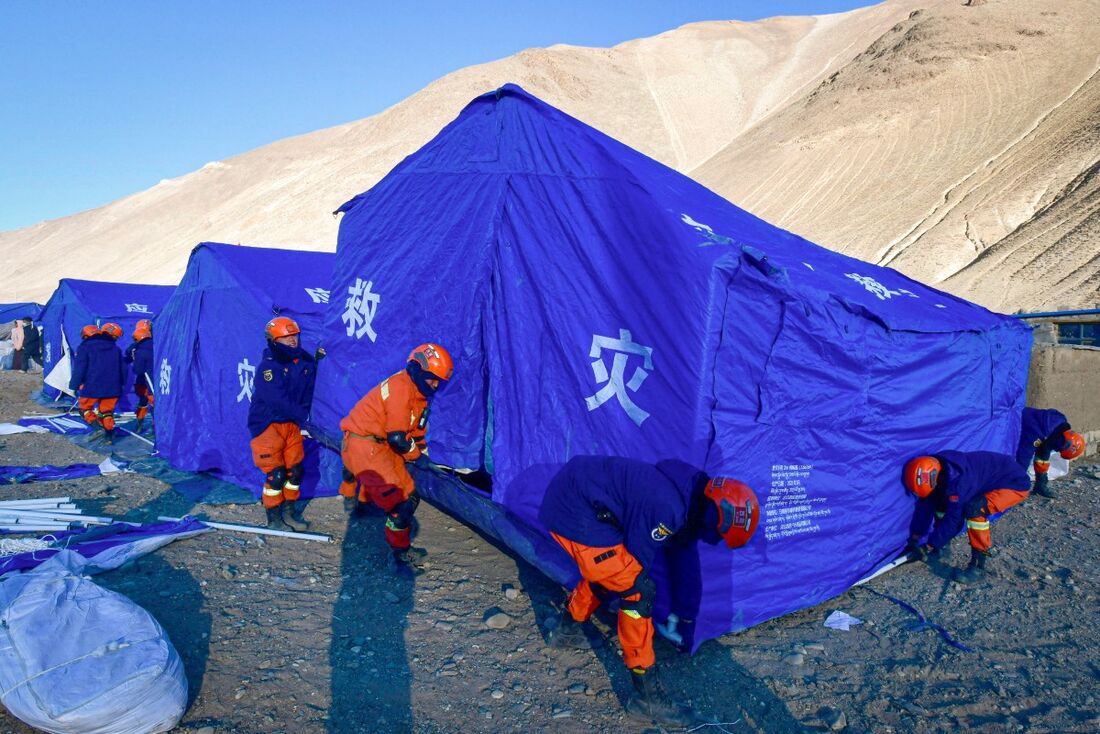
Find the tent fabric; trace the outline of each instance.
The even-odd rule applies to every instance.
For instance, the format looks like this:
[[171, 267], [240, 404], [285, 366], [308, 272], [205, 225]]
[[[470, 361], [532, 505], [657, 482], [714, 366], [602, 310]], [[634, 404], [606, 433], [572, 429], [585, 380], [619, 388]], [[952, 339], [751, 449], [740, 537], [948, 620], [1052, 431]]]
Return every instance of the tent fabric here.
[[[41, 314], [44, 370], [44, 386], [42, 391], [47, 397], [56, 398], [67, 389], [70, 356], [81, 343], [80, 332], [83, 326], [91, 324], [100, 325], [110, 322], [119, 323], [124, 335], [117, 341], [121, 350], [130, 343], [133, 330], [139, 320], [155, 318], [172, 294], [174, 287], [168, 286], [62, 279]], [[134, 376], [131, 371], [128, 376], [116, 410], [120, 412], [134, 409], [137, 401], [133, 393]], [[49, 378], [55, 368], [64, 373], [63, 380]]]
[[72, 479], [114, 473], [125, 470], [126, 462], [114, 462], [109, 458], [99, 464], [82, 463], [59, 466], [54, 465], [32, 466], [0, 466], [0, 484], [21, 484], [42, 481], [52, 481]]
[[10, 576], [0, 583], [0, 609], [5, 623], [0, 627], [0, 684], [4, 705], [12, 715], [39, 730], [61, 734], [144, 734], [174, 729], [187, 708], [187, 681], [182, 661], [163, 628], [149, 613], [121, 594], [100, 587], [82, 574], [85, 565], [79, 555], [65, 551], [30, 572]]
[[[255, 380], [263, 377], [255, 372], [265, 346], [264, 325], [276, 314], [292, 317], [300, 325], [302, 346], [311, 353], [318, 344], [334, 259], [333, 254], [203, 243], [193, 249], [184, 276], [155, 325], [156, 410], [154, 419], [159, 454], [178, 470], [207, 473], [250, 490], [255, 498], [259, 498], [264, 476], [252, 463], [247, 418]], [[318, 445], [307, 440], [303, 497], [317, 495]], [[327, 487], [327, 494], [335, 493], [338, 483]], [[322, 362], [319, 371], [324, 372], [327, 362]]]
[[[343, 205], [330, 304], [322, 339], [330, 356], [319, 376], [312, 419], [335, 438], [339, 420], [364, 392], [402, 365], [412, 345], [437, 340], [455, 355], [455, 376], [433, 401], [429, 442], [433, 460], [452, 466], [484, 467], [493, 473], [492, 499], [518, 522], [539, 529], [536, 513], [548, 480], [576, 454], [623, 456], [651, 462], [675, 458], [714, 475], [734, 476], [755, 488], [764, 514], [753, 542], [735, 551], [700, 545], [688, 568], [672, 569], [699, 579], [689, 604], [699, 605], [694, 643], [832, 598], [899, 552], [905, 542], [913, 504], [898, 481], [903, 462], [913, 455], [947, 448], [1012, 452], [1019, 432], [1031, 342], [1027, 326], [883, 268], [827, 250], [742, 210], [693, 181], [510, 85], [473, 100], [451, 124], [369, 190]], [[657, 567], [660, 615], [668, 610], [668, 570]]]
[[30, 316], [34, 322], [38, 322], [43, 308], [41, 304], [30, 302], [23, 302], [19, 303], [6, 303], [0, 304], [0, 325], [6, 324], [10, 326], [11, 322], [25, 317]]

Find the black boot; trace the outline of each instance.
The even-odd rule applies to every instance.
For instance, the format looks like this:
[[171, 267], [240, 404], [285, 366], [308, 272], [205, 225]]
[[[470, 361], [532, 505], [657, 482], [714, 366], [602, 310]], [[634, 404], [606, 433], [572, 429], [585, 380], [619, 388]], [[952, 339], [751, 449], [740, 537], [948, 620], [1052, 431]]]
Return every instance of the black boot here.
[[342, 496], [343, 510], [346, 514], [351, 515], [355, 513], [357, 502], [355, 497]]
[[605, 640], [590, 622], [579, 623], [575, 621], [571, 613], [566, 609], [562, 613], [557, 626], [550, 630], [548, 634], [548, 643], [550, 647], [560, 649], [591, 649], [600, 648], [605, 644]]
[[1033, 490], [1034, 493], [1044, 497], [1052, 499], [1056, 497], [1055, 491], [1051, 488], [1047, 474], [1043, 473], [1044, 474], [1037, 474], [1034, 485]]
[[704, 722], [703, 717], [691, 707], [672, 700], [659, 677], [656, 666], [645, 669], [635, 669], [631, 671], [632, 680], [636, 693], [626, 704], [626, 713], [638, 719], [650, 721], [661, 726], [686, 728]]
[[418, 564], [418, 559], [417, 552], [423, 553], [422, 549], [394, 549], [391, 555], [390, 562], [390, 570], [396, 575], [408, 578], [414, 578], [424, 573], [424, 569]]
[[304, 501], [297, 500], [292, 502], [288, 501], [283, 504], [284, 509], [283, 517], [283, 521], [291, 527], [294, 531], [301, 532], [308, 530], [310, 523], [303, 516]]
[[104, 429], [104, 435], [106, 444], [111, 445], [115, 442], [115, 429]]
[[988, 553], [972, 548], [972, 557], [968, 566], [964, 569], [957, 572], [955, 580], [959, 583], [968, 584], [983, 580], [986, 572], [985, 566]]
[[144, 418], [139, 418], [136, 422], [134, 430], [134, 433], [141, 434], [143, 429], [144, 422]]
[[271, 529], [285, 531], [291, 531], [294, 529], [286, 524], [283, 519], [283, 505], [280, 505], [273, 508], [265, 508], [267, 519], [267, 527]]

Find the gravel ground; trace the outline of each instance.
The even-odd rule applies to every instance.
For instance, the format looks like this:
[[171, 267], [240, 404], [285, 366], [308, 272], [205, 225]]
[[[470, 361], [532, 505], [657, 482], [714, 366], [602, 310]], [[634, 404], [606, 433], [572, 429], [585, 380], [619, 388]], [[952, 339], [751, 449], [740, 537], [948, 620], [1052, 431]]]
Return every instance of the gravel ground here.
[[[167, 546], [133, 565], [96, 577], [98, 583], [129, 596], [161, 621], [184, 660], [190, 686], [191, 706], [177, 731], [244, 734], [390, 732], [657, 732], [624, 717], [621, 704], [631, 685], [614, 643], [598, 651], [561, 652], [546, 647], [544, 627], [565, 593], [541, 574], [457, 520], [423, 504], [417, 543], [429, 551], [427, 572], [413, 582], [396, 580], [386, 572], [380, 515], [347, 522], [337, 497], [312, 501], [306, 513], [316, 531], [332, 535], [332, 544], [214, 532]], [[727, 732], [1060, 732], [1100, 732], [1097, 531], [1100, 522], [1088, 504], [1100, 488], [1100, 465], [1086, 461], [1054, 486], [1063, 491], [1058, 499], [1031, 498], [994, 528], [999, 550], [988, 585], [965, 589], [949, 582], [947, 568], [909, 564], [868, 584], [876, 591], [904, 599], [974, 650], [972, 654], [953, 649], [932, 630], [917, 628], [915, 615], [861, 588], [826, 603], [708, 643], [693, 657], [679, 655], [661, 639], [656, 645], [671, 689], [722, 721]], [[145, 521], [161, 514], [205, 513], [212, 520], [260, 524], [260, 505], [193, 506], [169, 486], [142, 475], [124, 474], [2, 488], [0, 498], [72, 495], [86, 511]], [[101, 457], [54, 435], [26, 434], [0, 437], [0, 464], [29, 465], [99, 461]], [[0, 423], [40, 409], [26, 398], [37, 378], [0, 372]], [[848, 632], [825, 629], [822, 620], [838, 608], [866, 621]], [[22, 734], [33, 730], [0, 712], [0, 731]], [[957, 539], [946, 562], [958, 566], [969, 556], [964, 539]], [[496, 610], [509, 615], [507, 627], [492, 630], [483, 621]]]

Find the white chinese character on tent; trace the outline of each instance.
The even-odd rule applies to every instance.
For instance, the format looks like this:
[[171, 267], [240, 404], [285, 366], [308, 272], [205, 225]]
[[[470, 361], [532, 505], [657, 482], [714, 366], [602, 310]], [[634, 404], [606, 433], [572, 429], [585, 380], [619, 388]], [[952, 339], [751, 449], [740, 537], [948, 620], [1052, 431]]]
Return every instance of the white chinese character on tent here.
[[356, 278], [355, 285], [348, 287], [349, 296], [346, 301], [345, 310], [341, 317], [346, 326], [346, 335], [360, 339], [365, 333], [373, 343], [377, 339], [377, 335], [372, 326], [381, 295], [372, 292], [373, 282]]
[[307, 288], [305, 290], [314, 303], [329, 303], [330, 291], [322, 288]]
[[148, 310], [148, 306], [144, 304], [134, 303], [125, 303], [125, 307], [128, 313], [139, 313], [148, 314], [152, 313]]
[[[647, 370], [653, 370], [652, 355], [652, 348], [633, 342], [630, 331], [621, 328], [619, 339], [593, 334], [590, 356], [596, 360], [591, 365], [597, 383], [606, 383], [593, 395], [585, 398], [587, 409], [593, 411], [614, 396], [628, 416], [639, 426], [651, 415], [632, 401], [626, 390], [636, 392], [648, 376]], [[642, 367], [636, 367], [629, 381], [624, 382], [626, 369], [630, 354], [643, 358]], [[601, 354], [604, 349], [615, 352], [610, 373], [603, 361]]]
[[166, 358], [163, 358], [161, 364], [159, 374], [159, 391], [161, 395], [166, 395], [170, 393], [171, 367]]
[[864, 276], [854, 273], [846, 273], [847, 277], [863, 285], [865, 289], [873, 294], [881, 300], [886, 300], [896, 295], [904, 295], [915, 298], [920, 298], [916, 294], [906, 289], [893, 290], [869, 276]]
[[256, 367], [248, 362], [247, 357], [237, 364], [237, 371], [240, 389], [235, 401], [240, 402], [246, 398], [250, 403], [252, 398], [254, 389], [254, 380]]
[[45, 346], [44, 355], [46, 364], [52, 364], [52, 345], [50, 342], [46, 342]]

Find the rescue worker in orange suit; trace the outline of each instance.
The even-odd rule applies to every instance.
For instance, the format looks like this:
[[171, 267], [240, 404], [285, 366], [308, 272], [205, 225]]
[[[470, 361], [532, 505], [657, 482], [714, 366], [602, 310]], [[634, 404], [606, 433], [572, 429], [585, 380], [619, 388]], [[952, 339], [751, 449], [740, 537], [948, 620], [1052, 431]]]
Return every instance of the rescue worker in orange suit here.
[[392, 551], [394, 570], [401, 575], [416, 575], [420, 570], [415, 562], [425, 554], [423, 549], [411, 547], [411, 521], [419, 502], [413, 479], [406, 467], [407, 461], [423, 467], [428, 465], [426, 438], [431, 397], [452, 377], [454, 366], [451, 354], [439, 344], [425, 343], [413, 349], [403, 370], [387, 378], [370, 390], [341, 421], [343, 476], [339, 492], [344, 498], [344, 508], [349, 514], [356, 511], [358, 503], [372, 502], [386, 513], [385, 538]]
[[[972, 583], [984, 578], [992, 544], [990, 529], [990, 516], [1005, 511], [1026, 499], [1030, 492], [1031, 481], [1026, 472], [1011, 456], [987, 451], [965, 452], [947, 450], [931, 455], [915, 457], [906, 463], [903, 474], [903, 481], [907, 489], [919, 498], [911, 525], [908, 551], [922, 561], [936, 555], [966, 526], [971, 550], [971, 559], [967, 567], [956, 572], [955, 579], [961, 583]], [[920, 545], [920, 540], [930, 529], [926, 543]]]
[[146, 318], [137, 323], [133, 332], [133, 341], [124, 354], [124, 361], [132, 366], [135, 378], [134, 385], [134, 391], [138, 398], [135, 432], [140, 434], [143, 428], [144, 420], [154, 405], [154, 398], [150, 383], [154, 360], [153, 353], [152, 322]]
[[113, 442], [115, 425], [114, 411], [125, 381], [127, 370], [116, 341], [122, 334], [121, 327], [114, 323], [108, 323], [97, 329], [92, 326], [85, 326], [82, 330], [82, 342], [75, 353], [69, 387], [78, 397], [78, 405], [83, 413], [83, 418], [88, 424], [101, 427], [108, 443]]
[[1017, 461], [1025, 470], [1034, 459], [1035, 482], [1032, 492], [1045, 497], [1054, 498], [1055, 494], [1049, 484], [1048, 476], [1051, 452], [1058, 451], [1066, 460], [1072, 460], [1082, 455], [1085, 450], [1085, 439], [1081, 434], [1074, 432], [1064, 414], [1054, 409], [1039, 409], [1024, 407], [1021, 426], [1021, 435], [1016, 456]]
[[723, 541], [730, 550], [748, 543], [760, 519], [760, 508], [752, 489], [737, 480], [721, 477], [712, 478], [680, 462], [666, 461], [653, 464], [620, 457], [578, 456], [570, 459], [548, 485], [537, 517], [555, 539], [577, 563], [582, 579], [571, 593], [560, 623], [549, 635], [552, 647], [586, 648], [594, 636], [589, 620], [603, 601], [619, 598], [618, 635], [636, 693], [627, 703], [627, 713], [666, 726], [689, 726], [702, 720], [698, 712], [671, 699], [658, 676], [653, 646], [654, 626], [651, 618], [657, 589], [648, 572], [659, 554], [698, 540], [715, 545]]
[[252, 437], [250, 444], [255, 465], [266, 475], [261, 500], [266, 512], [267, 526], [273, 529], [303, 531], [310, 525], [302, 515], [304, 503], [300, 498], [301, 483], [304, 475], [304, 450], [301, 426], [308, 417], [315, 384], [317, 362], [326, 354], [321, 347], [312, 356], [300, 347], [300, 328], [292, 318], [279, 316], [270, 320], [265, 327], [267, 346], [257, 367], [254, 380], [254, 392], [248, 415], [248, 427]]

